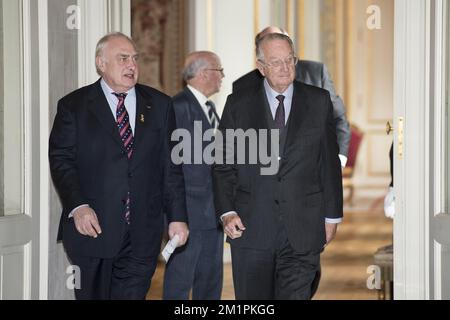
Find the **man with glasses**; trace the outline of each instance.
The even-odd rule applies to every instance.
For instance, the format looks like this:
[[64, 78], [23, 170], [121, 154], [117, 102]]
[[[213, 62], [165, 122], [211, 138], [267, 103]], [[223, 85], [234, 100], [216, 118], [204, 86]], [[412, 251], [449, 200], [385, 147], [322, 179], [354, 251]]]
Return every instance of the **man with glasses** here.
[[[304, 83], [326, 89], [330, 94], [333, 105], [333, 113], [339, 149], [339, 156], [342, 168], [346, 166], [350, 137], [350, 128], [345, 114], [346, 112], [342, 99], [336, 93], [333, 83], [325, 65], [319, 62], [306, 60], [299, 60], [296, 66], [296, 80]], [[233, 82], [233, 92], [250, 87], [253, 87], [262, 81], [263, 77], [259, 71], [255, 69]], [[279, 33], [288, 35], [285, 30], [273, 26], [269, 26], [261, 31], [255, 38], [255, 46], [260, 39], [266, 35], [272, 33]]]
[[[228, 97], [219, 127], [225, 139], [224, 147], [217, 152], [225, 152], [224, 159], [237, 159], [235, 141], [225, 135], [226, 130], [250, 129], [275, 131], [279, 133], [278, 172], [274, 175], [261, 175], [262, 162], [255, 164], [217, 163], [213, 166], [213, 180], [215, 207], [231, 247], [234, 288], [236, 299], [310, 299], [312, 284], [320, 265], [320, 254], [325, 246], [334, 238], [338, 224], [342, 219], [342, 179], [330, 93], [326, 90], [295, 81], [295, 57], [292, 40], [288, 36], [278, 33], [272, 33], [261, 38], [257, 45], [257, 68], [265, 78], [257, 86], [234, 92]], [[253, 148], [246, 144], [244, 152], [247, 157]], [[258, 145], [268, 143], [259, 136]]]
[[[211, 165], [204, 162], [203, 151], [211, 143], [204, 141], [201, 148], [195, 148], [195, 143], [191, 143], [191, 158], [187, 163], [183, 163], [183, 171], [185, 180], [186, 196], [190, 234], [188, 243], [184, 247], [176, 249], [167, 264], [164, 277], [164, 286], [163, 299], [188, 300], [191, 288], [193, 300], [219, 300], [221, 296], [223, 277], [223, 232], [221, 226], [217, 222], [213, 200]], [[212, 52], [206, 51], [192, 52], [187, 56], [183, 73], [183, 79], [187, 84], [184, 90], [174, 97], [173, 101], [178, 128], [186, 129], [192, 138], [197, 134], [203, 135], [206, 130], [216, 129], [220, 120], [213, 103], [209, 98], [220, 90], [221, 84], [224, 74], [219, 57]], [[194, 163], [194, 159], [201, 159], [202, 163]]]

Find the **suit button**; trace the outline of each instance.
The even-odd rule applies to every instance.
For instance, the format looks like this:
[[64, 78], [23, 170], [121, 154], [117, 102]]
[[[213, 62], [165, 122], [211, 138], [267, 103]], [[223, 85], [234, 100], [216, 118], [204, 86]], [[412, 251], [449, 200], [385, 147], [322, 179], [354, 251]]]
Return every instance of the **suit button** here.
[[279, 204], [279, 200], [275, 200], [275, 203], [278, 205]]
[[133, 174], [132, 173], [128, 173], [128, 177], [131, 178], [133, 177]]

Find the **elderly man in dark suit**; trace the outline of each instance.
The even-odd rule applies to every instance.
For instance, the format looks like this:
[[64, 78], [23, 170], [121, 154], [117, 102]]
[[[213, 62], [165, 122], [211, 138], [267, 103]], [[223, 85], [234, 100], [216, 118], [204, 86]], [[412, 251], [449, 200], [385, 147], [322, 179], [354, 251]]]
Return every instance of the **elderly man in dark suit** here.
[[[279, 133], [278, 171], [273, 175], [262, 175], [263, 163], [259, 157], [257, 164], [228, 162], [216, 163], [213, 168], [213, 181], [216, 210], [221, 220], [231, 248], [234, 286], [236, 299], [310, 299], [312, 283], [320, 266], [320, 254], [325, 246], [334, 238], [338, 224], [342, 219], [342, 181], [332, 104], [329, 91], [295, 81], [295, 66], [297, 59], [294, 53], [292, 40], [288, 36], [277, 33], [265, 35], [257, 44], [257, 66], [264, 78], [258, 85], [237, 91], [228, 97], [219, 127], [220, 133], [231, 130], [258, 131], [272, 129]], [[236, 150], [244, 150], [246, 160], [250, 157], [253, 149], [249, 144], [235, 148], [236, 140], [232, 135], [227, 135], [220, 151], [227, 160], [237, 158]], [[252, 143], [261, 147], [268, 143], [255, 134], [259, 141]]]
[[[342, 100], [336, 93], [333, 83], [325, 65], [319, 62], [304, 60], [299, 60], [296, 66], [296, 80], [307, 84], [326, 89], [330, 94], [333, 106], [333, 115], [339, 147], [339, 157], [341, 162], [341, 166], [345, 167], [347, 159], [350, 137], [350, 128], [345, 115], [346, 110]], [[256, 69], [255, 69], [233, 82], [233, 92], [257, 85], [263, 80], [263, 75]], [[281, 33], [287, 35], [286, 31], [277, 27], [269, 26], [261, 31], [255, 38], [255, 44], [264, 36], [271, 33]]]
[[111, 33], [99, 40], [96, 51], [96, 66], [101, 78], [95, 83], [72, 92], [60, 100], [49, 143], [50, 168], [54, 184], [61, 198], [63, 209], [58, 238], [62, 240], [71, 262], [79, 267], [81, 272], [81, 287], [75, 290], [76, 299], [145, 299], [156, 265], [164, 229], [163, 208], [169, 218], [169, 237], [179, 236], [181, 246], [185, 243], [188, 236], [184, 181], [181, 167], [174, 164], [170, 158], [171, 143], [170, 136], [175, 127], [175, 119], [171, 99], [155, 89], [137, 84], [138, 71], [136, 47], [131, 39], [120, 33]]
[[[201, 148], [195, 149], [194, 144], [191, 145], [191, 159], [182, 165], [185, 179], [186, 197], [190, 234], [189, 240], [185, 246], [176, 250], [167, 264], [164, 277], [163, 299], [189, 299], [189, 293], [192, 288], [192, 299], [197, 300], [218, 300], [221, 296], [223, 277], [223, 231], [217, 221], [213, 201], [211, 166], [203, 157], [203, 153], [209, 142], [203, 141]], [[206, 130], [213, 130], [217, 128], [219, 121], [213, 102], [208, 98], [219, 91], [224, 74], [219, 57], [214, 53], [206, 51], [200, 51], [189, 54], [186, 59], [182, 78], [187, 82], [187, 87], [173, 98], [174, 107], [178, 128], [187, 130], [192, 138], [197, 134], [202, 137]], [[194, 162], [196, 158], [201, 159], [200, 163]]]

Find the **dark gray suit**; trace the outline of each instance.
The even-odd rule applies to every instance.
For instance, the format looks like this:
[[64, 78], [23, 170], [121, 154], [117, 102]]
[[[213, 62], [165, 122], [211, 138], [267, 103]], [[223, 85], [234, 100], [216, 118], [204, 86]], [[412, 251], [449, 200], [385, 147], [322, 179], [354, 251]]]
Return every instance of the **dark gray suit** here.
[[[329, 94], [326, 90], [294, 81], [294, 89], [291, 109], [286, 128], [282, 130], [280, 137], [280, 151], [281, 159], [277, 174], [271, 176], [259, 174], [262, 164], [216, 164], [213, 169], [214, 197], [216, 209], [218, 216], [230, 211], [236, 211], [246, 228], [241, 237], [233, 240], [227, 239], [231, 246], [235, 292], [237, 299], [309, 299], [311, 295], [311, 285], [319, 266], [319, 255], [326, 241], [325, 218], [342, 218], [342, 180], [333, 117], [333, 109]], [[270, 129], [274, 127], [262, 81], [258, 86], [234, 93], [228, 97], [219, 127], [223, 133], [227, 129]], [[233, 141], [225, 141], [225, 146], [232, 145]], [[249, 146], [244, 157], [248, 159]]]
[[[163, 299], [188, 299], [190, 289], [192, 289], [192, 297], [196, 300], [217, 300], [221, 297], [223, 273], [223, 232], [217, 221], [213, 201], [211, 166], [206, 164], [193, 164], [194, 154], [194, 143], [191, 143], [192, 164], [183, 164], [183, 171], [185, 180], [186, 198], [190, 235], [187, 244], [183, 247], [176, 250], [166, 265]], [[198, 101], [189, 89], [185, 89], [173, 98], [177, 127], [187, 129], [193, 138], [195, 130], [202, 136], [204, 131], [212, 127]], [[194, 125], [194, 121], [202, 122], [202, 127]], [[203, 142], [202, 152], [209, 142]]]
[[[339, 146], [339, 153], [343, 155], [347, 156], [350, 139], [350, 129], [345, 114], [345, 107], [341, 98], [336, 94], [334, 86], [326, 67], [323, 63], [305, 60], [299, 60], [296, 66], [296, 80], [304, 83], [325, 89], [329, 91], [333, 106], [333, 113], [336, 129], [337, 138]], [[233, 82], [233, 92], [257, 85], [264, 78], [259, 71], [255, 69]]]

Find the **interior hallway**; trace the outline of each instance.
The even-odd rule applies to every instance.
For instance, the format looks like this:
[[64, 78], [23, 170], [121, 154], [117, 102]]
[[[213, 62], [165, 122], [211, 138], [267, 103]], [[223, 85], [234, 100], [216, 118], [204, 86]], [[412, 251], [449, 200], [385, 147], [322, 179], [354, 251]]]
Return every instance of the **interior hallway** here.
[[[392, 220], [385, 217], [383, 209], [383, 199], [366, 199], [358, 198], [356, 193], [353, 206], [345, 206], [344, 221], [338, 228], [337, 236], [322, 255], [322, 277], [320, 285], [314, 299], [321, 300], [377, 300], [377, 292], [366, 288], [366, 283], [368, 276], [367, 267], [373, 264], [373, 254], [378, 248], [392, 243]], [[160, 263], [153, 278], [152, 285], [146, 299], [159, 300], [162, 296], [162, 288], [164, 265]], [[233, 300], [234, 296], [232, 280], [231, 264], [227, 263], [224, 267], [224, 282], [222, 300]]]

